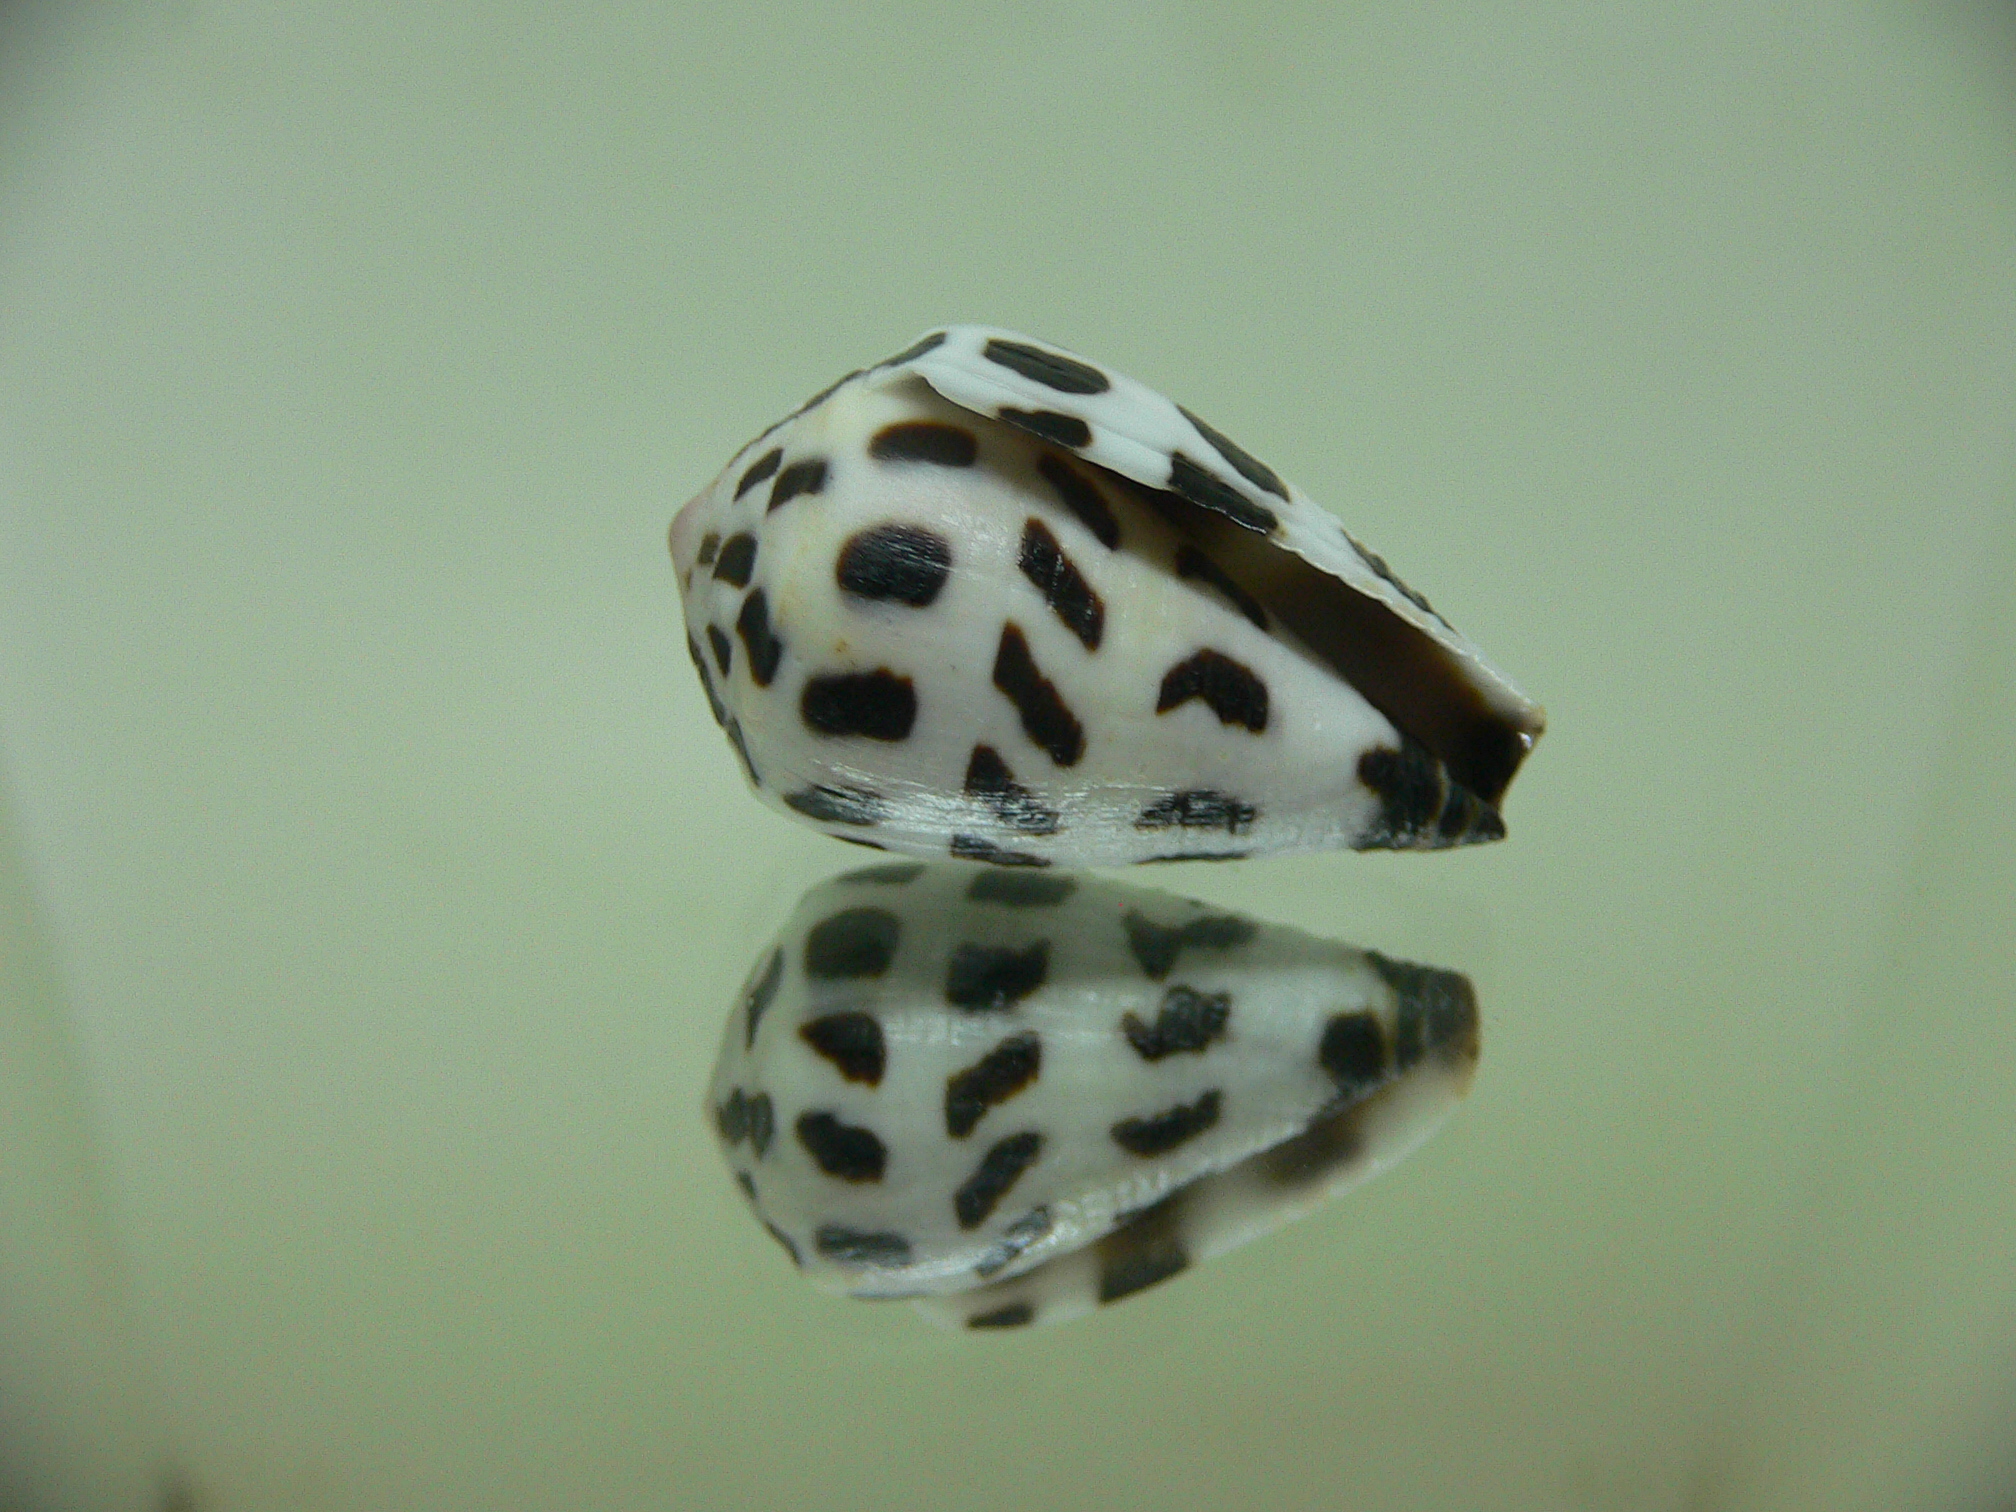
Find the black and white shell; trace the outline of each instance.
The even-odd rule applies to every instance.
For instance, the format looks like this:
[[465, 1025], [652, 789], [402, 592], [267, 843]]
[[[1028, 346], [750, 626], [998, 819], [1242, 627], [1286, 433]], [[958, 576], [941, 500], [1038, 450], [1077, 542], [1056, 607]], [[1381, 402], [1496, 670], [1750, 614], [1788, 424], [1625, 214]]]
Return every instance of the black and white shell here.
[[1336, 520], [1220, 432], [1143, 384], [1044, 344], [989, 327], [935, 330], [889, 361], [849, 375], [749, 444], [673, 522], [669, 543], [683, 593], [689, 652], [751, 783], [765, 800], [836, 835], [902, 852], [1026, 865], [1098, 865], [1334, 848], [1436, 848], [1502, 837], [1501, 796], [1543, 727], [1543, 713]]
[[900, 863], [865, 869], [812, 889], [758, 960], [725, 1027], [708, 1106], [732, 1172], [761, 1222], [817, 1287], [862, 1298], [915, 1297], [935, 1318], [981, 1329], [1060, 1320], [1122, 1298], [1274, 1228], [1399, 1159], [1432, 1134], [1470, 1084], [1479, 1048], [1478, 1012], [1469, 981], [1151, 891], [1078, 876]]

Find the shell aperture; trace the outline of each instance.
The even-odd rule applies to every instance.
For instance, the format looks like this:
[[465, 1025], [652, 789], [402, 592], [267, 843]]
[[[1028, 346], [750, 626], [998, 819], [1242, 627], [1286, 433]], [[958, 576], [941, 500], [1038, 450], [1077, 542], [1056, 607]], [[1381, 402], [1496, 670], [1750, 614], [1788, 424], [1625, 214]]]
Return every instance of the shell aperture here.
[[1479, 1050], [1479, 1016], [1468, 980], [1140, 888], [1057, 872], [1000, 871], [906, 863], [865, 868], [812, 888], [756, 962], [725, 1026], [707, 1103], [725, 1157], [760, 1221], [818, 1288], [865, 1298], [909, 1297], [938, 1319], [982, 1330], [1061, 1320], [1121, 1299], [1289, 1221], [1401, 1158], [1434, 1132], [1469, 1086]]
[[829, 833], [900, 852], [1018, 866], [1099, 865], [1335, 848], [1435, 849], [1501, 837], [1501, 796], [1544, 725], [1542, 713], [1387, 567], [1277, 473], [1195, 415], [1112, 369], [1006, 331], [960, 325], [932, 332], [886, 363], [849, 375], [749, 444], [675, 520], [669, 541], [683, 596], [689, 654], [750, 781], [764, 801]]

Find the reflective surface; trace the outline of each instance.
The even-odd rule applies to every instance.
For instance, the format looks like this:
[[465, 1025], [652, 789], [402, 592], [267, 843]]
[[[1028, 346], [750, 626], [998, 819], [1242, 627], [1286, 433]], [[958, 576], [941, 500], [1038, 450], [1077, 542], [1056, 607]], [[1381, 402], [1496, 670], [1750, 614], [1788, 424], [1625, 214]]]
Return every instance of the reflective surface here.
[[[2, 1432], [10, 1495], [27, 1505], [241, 1508], [857, 1505], [1715, 1509], [1985, 1505], [2015, 1410], [2010, 961], [2016, 414], [2016, 90], [2004, 13], [1707, 11], [1623, 20], [1504, 5], [1423, 23], [1414, 9], [1174, 4], [1089, 8], [557, 13], [516, 5], [15, 8], [0, 46], [0, 745], [8, 800]], [[681, 646], [666, 523], [734, 448], [834, 375], [944, 319], [986, 319], [1095, 352], [1190, 404], [1325, 503], [1547, 702], [1551, 729], [1506, 805], [1507, 842], [1434, 856], [1329, 856], [1156, 871], [1156, 886], [1472, 977], [1491, 1024], [1463, 1113], [1403, 1168], [1286, 1230], [1077, 1326], [979, 1342], [813, 1294], [748, 1219], [698, 1110], [723, 1011], [793, 897], [859, 856], [774, 818], [744, 793]]]

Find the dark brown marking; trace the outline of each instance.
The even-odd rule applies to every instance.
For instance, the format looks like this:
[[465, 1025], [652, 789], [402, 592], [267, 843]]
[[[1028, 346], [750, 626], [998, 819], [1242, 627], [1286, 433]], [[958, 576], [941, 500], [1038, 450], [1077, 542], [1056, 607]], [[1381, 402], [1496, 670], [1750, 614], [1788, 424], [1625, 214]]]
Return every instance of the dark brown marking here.
[[868, 867], [844, 874], [835, 880], [845, 883], [880, 885], [904, 885], [914, 880], [924, 872], [925, 864], [912, 862]]
[[1097, 650], [1103, 634], [1103, 602], [1064, 552], [1055, 537], [1039, 519], [1030, 516], [1024, 524], [1018, 566], [1062, 622], [1090, 650]]
[[1039, 1077], [1041, 1064], [1041, 1039], [1034, 1031], [1023, 1031], [1004, 1040], [974, 1064], [947, 1078], [944, 1114], [949, 1135], [964, 1139], [991, 1108], [1015, 1096]]
[[746, 1137], [759, 1161], [766, 1154], [774, 1132], [774, 1111], [771, 1099], [766, 1092], [746, 1096], [739, 1087], [731, 1090], [730, 1095], [717, 1110], [717, 1125], [724, 1141], [732, 1146]]
[[747, 649], [750, 675], [758, 687], [767, 687], [775, 677], [784, 649], [784, 643], [772, 630], [768, 615], [767, 600], [763, 589], [759, 587], [746, 594], [736, 624], [737, 632]]
[[814, 1235], [814, 1247], [822, 1257], [848, 1264], [882, 1267], [900, 1267], [912, 1263], [912, 1246], [903, 1235], [890, 1231], [864, 1231], [837, 1224], [828, 1223], [819, 1226]]
[[1071, 767], [1084, 755], [1084, 733], [1080, 723], [1062, 699], [1053, 683], [1036, 668], [1023, 632], [1012, 620], [1003, 627], [992, 675], [993, 684], [1009, 698], [1018, 711], [1024, 732], [1061, 767]]
[[826, 483], [828, 470], [826, 461], [821, 458], [809, 458], [793, 463], [778, 474], [772, 487], [765, 512], [772, 512], [799, 495], [815, 495], [823, 491]]
[[970, 1329], [1014, 1328], [1028, 1325], [1033, 1322], [1035, 1315], [1034, 1305], [1026, 1300], [1006, 1304], [990, 1311], [973, 1315], [967, 1319], [966, 1326]]
[[728, 716], [716, 690], [711, 675], [696, 641], [688, 634], [687, 641], [690, 657], [702, 683], [707, 697], [712, 716], [717, 725], [725, 727]]
[[1255, 1158], [1255, 1170], [1282, 1186], [1298, 1186], [1326, 1177], [1357, 1161], [1364, 1152], [1363, 1122], [1369, 1104], [1363, 1100], [1318, 1114], [1303, 1130]]
[[918, 710], [912, 680], [882, 667], [867, 673], [822, 674], [808, 679], [801, 694], [800, 709], [803, 722], [817, 734], [837, 737], [856, 736], [888, 742], [904, 741], [910, 733]]
[[1156, 1114], [1123, 1120], [1112, 1125], [1111, 1138], [1123, 1149], [1141, 1158], [1151, 1158], [1167, 1153], [1212, 1128], [1219, 1120], [1222, 1104], [1222, 1093], [1214, 1088], [1204, 1093], [1193, 1103], [1178, 1103]]
[[731, 717], [727, 720], [724, 728], [732, 747], [737, 755], [750, 783], [760, 789], [762, 782], [748, 747], [745, 736], [738, 720]]
[[712, 576], [737, 588], [742, 588], [748, 585], [758, 553], [758, 544], [755, 536], [747, 532], [740, 532], [728, 538], [721, 546], [714, 564]]
[[964, 780], [964, 792], [985, 799], [1000, 821], [1026, 834], [1045, 835], [1055, 833], [1059, 826], [1059, 813], [1042, 803], [1031, 790], [1015, 781], [1013, 772], [993, 747], [979, 743], [973, 748]]
[[1185, 947], [1232, 949], [1250, 942], [1258, 930], [1251, 921], [1235, 915], [1205, 915], [1174, 926], [1161, 925], [1131, 910], [1122, 919], [1131, 951], [1149, 979], [1160, 981], [1170, 972]]
[[840, 911], [819, 922], [808, 933], [804, 950], [804, 968], [807, 976], [817, 980], [850, 980], [881, 977], [892, 963], [902, 927], [896, 914], [876, 907], [857, 907]]
[[954, 858], [981, 862], [999, 867], [1046, 868], [1053, 863], [1047, 858], [1025, 852], [1006, 849], [983, 837], [956, 833], [950, 840], [949, 853]]
[[815, 1051], [833, 1064], [845, 1080], [879, 1086], [886, 1064], [886, 1050], [881, 1026], [873, 1016], [857, 1010], [826, 1015], [800, 1026], [800, 1037]]
[[1356, 848], [1413, 849], [1426, 837], [1432, 840], [1444, 800], [1444, 775], [1439, 762], [1419, 743], [1403, 737], [1399, 750], [1384, 745], [1367, 751], [1358, 759], [1357, 772], [1359, 782], [1379, 797], [1379, 811], [1355, 842]]
[[996, 411], [1002, 421], [1049, 442], [1076, 449], [1090, 445], [1092, 435], [1089, 425], [1080, 417], [1051, 410], [1027, 410], [1005, 405]]
[[708, 642], [720, 671], [724, 677], [729, 675], [732, 663], [733, 643], [719, 627], [710, 623], [707, 628]]
[[1268, 629], [1268, 618], [1262, 606], [1213, 561], [1194, 546], [1186, 542], [1179, 546], [1175, 561], [1179, 578], [1200, 580], [1213, 588], [1263, 632]]
[[1257, 807], [1226, 793], [1210, 789], [1194, 789], [1174, 792], [1144, 808], [1134, 823], [1137, 829], [1154, 830], [1170, 828], [1221, 830], [1237, 836], [1251, 826], [1257, 816]]
[[720, 544], [720, 535], [716, 532], [709, 532], [704, 535], [696, 553], [695, 562], [696, 567], [711, 565], [714, 561]]
[[956, 947], [948, 963], [945, 993], [950, 1005], [969, 1011], [997, 1011], [1009, 1009], [1042, 986], [1047, 977], [1050, 947], [1047, 938], [1024, 947], [985, 945], [965, 941]]
[[962, 427], [935, 421], [912, 421], [891, 424], [876, 432], [869, 444], [869, 454], [878, 461], [898, 463], [916, 463], [952, 467], [971, 467], [978, 458], [978, 442], [972, 432]]
[[736, 488], [734, 497], [738, 500], [753, 488], [773, 476], [781, 463], [783, 454], [781, 448], [773, 448], [762, 456], [743, 473]]
[[760, 1021], [774, 1000], [781, 982], [784, 966], [784, 955], [781, 948], [772, 951], [768, 962], [759, 977], [754, 978], [746, 990], [743, 1003], [745, 1023], [745, 1050], [752, 1048]]
[[1445, 624], [1448, 624], [1424, 596], [1401, 580], [1379, 554], [1370, 550], [1346, 532], [1344, 537], [1353, 550], [1371, 571], [1418, 608]]
[[1182, 1191], [1178, 1192], [1135, 1215], [1098, 1242], [1097, 1250], [1100, 1267], [1099, 1302], [1109, 1303], [1141, 1291], [1184, 1270], [1189, 1262], [1180, 1240], [1177, 1223]]
[[1225, 1037], [1231, 1002], [1230, 992], [1206, 994], [1178, 984], [1166, 991], [1153, 1026], [1130, 1011], [1124, 1015], [1120, 1026], [1129, 1043], [1143, 1060], [1153, 1063], [1175, 1053], [1201, 1054], [1214, 1042]]
[[736, 1183], [741, 1189], [747, 1199], [753, 1203], [757, 1200], [757, 1189], [753, 1176], [745, 1172], [737, 1172], [735, 1176]]
[[887, 1151], [882, 1141], [870, 1129], [844, 1124], [831, 1112], [815, 1111], [801, 1114], [795, 1123], [799, 1141], [825, 1174], [852, 1183], [880, 1182], [886, 1169]]
[[836, 580], [843, 591], [866, 600], [892, 600], [917, 609], [933, 603], [948, 577], [952, 559], [950, 546], [942, 536], [920, 527], [901, 524], [886, 524], [859, 531], [846, 541], [836, 559]]
[[1052, 485], [1062, 502], [1103, 545], [1110, 549], [1118, 547], [1120, 537], [1118, 523], [1099, 488], [1060, 458], [1046, 455], [1038, 463], [1038, 471]]
[[1286, 502], [1289, 496], [1286, 486], [1274, 471], [1186, 408], [1179, 405], [1179, 410], [1199, 432], [1247, 481]]
[[1367, 960], [1394, 992], [1398, 1002], [1393, 1052], [1396, 1069], [1405, 1072], [1432, 1054], [1445, 1064], [1453, 1066], [1476, 1059], [1479, 1049], [1479, 1015], [1474, 989], [1468, 979], [1459, 973], [1390, 959], [1367, 951]]
[[1043, 1135], [1032, 1130], [1005, 1137], [992, 1146], [953, 1197], [954, 1213], [961, 1228], [970, 1231], [985, 1221], [1028, 1168], [1039, 1158], [1043, 1144]]
[[772, 1100], [768, 1092], [754, 1094], [748, 1101], [748, 1123], [750, 1144], [759, 1161], [766, 1155], [774, 1133], [775, 1124]]
[[994, 338], [987, 342], [982, 352], [984, 358], [1054, 390], [1070, 394], [1087, 395], [1105, 392], [1111, 385], [1106, 375], [1086, 363], [1023, 343]]
[[1252, 852], [1244, 850], [1214, 852], [1200, 851], [1188, 851], [1174, 852], [1141, 858], [1141, 865], [1195, 861], [1227, 861], [1247, 859]]
[[1224, 516], [1244, 528], [1263, 534], [1271, 534], [1278, 527], [1278, 517], [1270, 508], [1253, 502], [1235, 488], [1178, 450], [1173, 454], [1171, 471], [1167, 485], [1170, 490], [1200, 507]]
[[965, 893], [970, 901], [995, 903], [1016, 907], [1045, 907], [1061, 905], [1075, 890], [1077, 881], [1069, 876], [1033, 876], [1022, 872], [995, 870], [976, 875]]
[[896, 354], [884, 360], [878, 367], [892, 367], [909, 363], [935, 349], [945, 341], [947, 333], [940, 331], [928, 334]]
[[1369, 1012], [1334, 1014], [1326, 1024], [1318, 1049], [1317, 1061], [1337, 1084], [1340, 1094], [1355, 1099], [1369, 1092], [1387, 1078], [1387, 1053], [1384, 1033], [1377, 1016]]
[[748, 1134], [747, 1114], [748, 1104], [744, 1093], [739, 1086], [731, 1089], [731, 1093], [716, 1109], [717, 1130], [722, 1140], [732, 1146], [742, 1141]]
[[1170, 669], [1161, 683], [1156, 712], [1165, 713], [1195, 698], [1203, 700], [1225, 725], [1239, 724], [1257, 734], [1266, 728], [1269, 710], [1268, 686], [1245, 665], [1208, 647]]
[[804, 789], [783, 795], [783, 801], [795, 811], [817, 821], [864, 827], [874, 826], [889, 814], [889, 803], [880, 794], [865, 788], [843, 788], [817, 784]]
[[1048, 1235], [1053, 1225], [1047, 1206], [1038, 1205], [1004, 1230], [1002, 1236], [974, 1266], [975, 1275], [985, 1280], [1011, 1265], [1023, 1252]]

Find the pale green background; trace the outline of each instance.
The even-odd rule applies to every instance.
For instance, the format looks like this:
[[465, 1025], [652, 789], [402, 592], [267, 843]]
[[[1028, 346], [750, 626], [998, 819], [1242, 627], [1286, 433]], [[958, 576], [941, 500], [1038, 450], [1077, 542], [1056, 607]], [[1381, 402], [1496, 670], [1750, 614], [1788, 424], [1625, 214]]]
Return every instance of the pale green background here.
[[[2016, 32], [2006, 11], [1876, 5], [939, 5], [182, 4], [0, 11], [0, 1503], [38, 1509], [1219, 1508], [1649, 1512], [2009, 1507], [2016, 1469]], [[801, 888], [857, 858], [746, 796], [680, 647], [665, 523], [749, 435], [829, 379], [946, 319], [1005, 323], [1117, 364], [1198, 409], [1338, 512], [1550, 708], [1553, 727], [1509, 800], [1509, 843], [1445, 857], [1326, 857], [1159, 871], [1153, 883], [1476, 976], [1487, 1048], [1471, 1103], [1413, 1163], [1298, 1227], [1077, 1327], [981, 1341], [810, 1293], [746, 1216], [698, 1112], [719, 1025], [749, 957]]]

